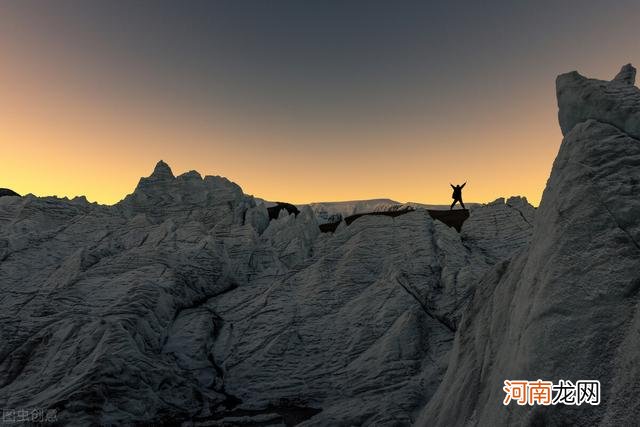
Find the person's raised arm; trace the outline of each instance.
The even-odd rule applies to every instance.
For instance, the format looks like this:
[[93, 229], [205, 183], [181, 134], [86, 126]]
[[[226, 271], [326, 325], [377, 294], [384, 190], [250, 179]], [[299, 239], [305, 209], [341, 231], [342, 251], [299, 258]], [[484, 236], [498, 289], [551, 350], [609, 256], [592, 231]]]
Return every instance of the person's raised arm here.
[[466, 182], [464, 182], [461, 187], [461, 188], [465, 188], [464, 187], [466, 184]]
[[451, 188], [454, 189], [456, 188], [450, 183]]

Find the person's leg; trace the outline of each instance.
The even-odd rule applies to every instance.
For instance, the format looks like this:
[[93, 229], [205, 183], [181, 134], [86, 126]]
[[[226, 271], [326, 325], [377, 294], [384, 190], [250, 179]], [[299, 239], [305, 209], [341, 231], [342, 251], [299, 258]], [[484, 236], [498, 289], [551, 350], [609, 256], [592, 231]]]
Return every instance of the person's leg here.
[[464, 204], [462, 200], [462, 199], [459, 200], [461, 207], [462, 205], [462, 209], [466, 209]]
[[451, 205], [450, 210], [452, 210], [456, 202], [455, 198], [453, 202]]

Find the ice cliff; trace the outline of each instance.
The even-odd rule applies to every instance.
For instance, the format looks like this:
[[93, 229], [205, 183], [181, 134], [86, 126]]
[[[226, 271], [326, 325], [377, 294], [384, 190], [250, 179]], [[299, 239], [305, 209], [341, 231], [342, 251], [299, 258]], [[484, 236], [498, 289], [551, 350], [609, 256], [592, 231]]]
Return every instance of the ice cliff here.
[[[640, 143], [640, 90], [632, 85], [636, 70], [627, 64], [613, 81], [587, 79], [574, 72], [558, 76], [557, 87], [560, 122], [564, 137], [536, 215], [531, 243], [511, 259], [498, 264], [484, 277], [463, 317], [453, 345], [447, 372], [438, 390], [423, 412], [417, 424], [443, 425], [636, 425], [640, 416], [640, 308], [638, 304], [640, 285]], [[595, 380], [601, 381], [601, 404], [597, 406], [503, 406], [503, 379]]]

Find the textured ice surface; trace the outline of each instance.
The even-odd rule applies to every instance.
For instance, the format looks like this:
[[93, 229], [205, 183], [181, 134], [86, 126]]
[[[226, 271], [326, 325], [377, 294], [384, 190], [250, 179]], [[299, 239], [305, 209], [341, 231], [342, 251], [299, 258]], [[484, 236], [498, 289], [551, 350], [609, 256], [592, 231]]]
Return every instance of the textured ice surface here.
[[[409, 423], [435, 390], [441, 378], [461, 312], [483, 273], [495, 262], [526, 242], [520, 210], [509, 206], [480, 208], [471, 216], [477, 223], [473, 242], [467, 247], [459, 234], [420, 210], [400, 217], [365, 217], [331, 234], [320, 234], [312, 209], [305, 206], [297, 217], [282, 211], [279, 218], [269, 223], [266, 208], [226, 179], [191, 172], [175, 177], [166, 163], [160, 161], [151, 176], [142, 179], [134, 192], [114, 207], [91, 204], [81, 197], [73, 200], [31, 197], [0, 199], [0, 403], [3, 408], [45, 407], [58, 409], [61, 421], [72, 424], [175, 420], [214, 414], [240, 401], [236, 408], [256, 410], [288, 402], [323, 410], [307, 422], [311, 424], [391, 422]], [[516, 244], [491, 244], [480, 250], [479, 236], [509, 240], [511, 231], [517, 235]], [[506, 233], [489, 227], [499, 220], [505, 223]]]
[[[640, 257], [640, 144], [638, 134], [640, 95], [631, 83], [633, 71], [627, 66], [613, 82], [590, 80], [573, 73], [558, 77], [559, 117], [565, 137], [538, 210], [517, 197], [474, 207], [460, 234], [420, 210], [397, 217], [366, 216], [331, 233], [319, 233], [317, 217], [308, 205], [296, 216], [283, 212], [271, 222], [265, 206], [226, 179], [190, 172], [176, 177], [163, 161], [126, 199], [114, 206], [92, 205], [83, 198], [0, 197], [0, 408], [56, 408], [60, 422], [69, 425], [177, 422], [200, 417], [211, 424], [283, 422], [286, 415], [310, 425], [556, 425], [571, 424], [633, 425], [639, 417], [640, 316], [638, 312]], [[599, 379], [604, 387], [601, 407], [502, 407], [502, 380], [507, 379]]]
[[[565, 118], [564, 138], [536, 216], [530, 245], [512, 259], [501, 262], [478, 285], [472, 302], [464, 315], [453, 346], [447, 372], [438, 390], [423, 412], [419, 424], [435, 425], [637, 425], [640, 414], [640, 315], [638, 303], [640, 278], [640, 141], [631, 135], [637, 127], [638, 110], [630, 107], [640, 105], [640, 91], [627, 83], [586, 80], [574, 72], [557, 78], [561, 121]], [[603, 385], [601, 406], [502, 406], [504, 379], [561, 380], [597, 379]]]

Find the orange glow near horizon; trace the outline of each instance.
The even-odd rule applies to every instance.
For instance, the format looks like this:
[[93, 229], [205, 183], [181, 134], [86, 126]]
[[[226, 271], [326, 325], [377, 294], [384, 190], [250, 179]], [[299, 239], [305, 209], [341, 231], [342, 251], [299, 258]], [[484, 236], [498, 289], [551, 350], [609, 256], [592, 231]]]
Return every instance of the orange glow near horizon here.
[[[553, 110], [530, 113], [526, 124], [504, 117], [512, 125], [502, 126], [498, 116], [476, 118], [477, 123], [456, 128], [408, 123], [387, 127], [371, 124], [356, 128], [334, 128], [302, 129], [283, 120], [245, 124], [242, 117], [226, 117], [224, 111], [211, 118], [196, 110], [186, 118], [177, 114], [165, 100], [148, 99], [135, 103], [122, 103], [105, 89], [90, 93], [71, 75], [62, 79], [65, 86], [53, 88], [40, 78], [41, 66], [31, 58], [19, 58], [7, 48], [2, 53], [14, 66], [0, 70], [1, 81], [11, 83], [0, 86], [0, 116], [4, 118], [0, 133], [3, 156], [0, 184], [21, 194], [50, 195], [73, 197], [81, 195], [103, 204], [113, 204], [132, 192], [139, 178], [148, 175], [158, 160], [164, 159], [177, 174], [196, 169], [203, 175], [222, 175], [239, 184], [245, 192], [266, 199], [300, 203], [381, 198], [428, 203], [449, 203], [449, 182], [468, 182], [464, 196], [466, 201], [487, 202], [503, 196], [524, 195], [534, 204], [538, 203], [560, 140]], [[332, 146], [344, 146], [345, 150], [328, 150], [323, 147], [328, 140]], [[287, 146], [292, 140], [302, 145], [294, 149]]]
[[[176, 175], [194, 169], [205, 175], [222, 175], [239, 184], [245, 193], [266, 199], [299, 203], [387, 198], [403, 202], [450, 204], [450, 183], [468, 182], [463, 195], [466, 202], [489, 202], [501, 196], [524, 195], [533, 205], [538, 205], [562, 137], [558, 126], [553, 73], [543, 72], [535, 82], [507, 81], [489, 95], [481, 93], [457, 94], [435, 113], [416, 110], [409, 114], [388, 110], [381, 116], [363, 114], [351, 123], [317, 119], [313, 124], [302, 124], [284, 114], [268, 111], [253, 115], [220, 105], [206, 107], [169, 89], [152, 90], [92, 57], [67, 49], [50, 49], [24, 34], [9, 40], [0, 36], [0, 118], [0, 144], [2, 155], [0, 185], [22, 194], [80, 196], [104, 204], [114, 204], [133, 191], [140, 177], [149, 175], [158, 159], [168, 162]], [[611, 78], [627, 58], [610, 51], [583, 73], [597, 78]], [[517, 64], [521, 68], [531, 67], [535, 73], [535, 57], [527, 64]], [[555, 70], [560, 74], [573, 68]], [[477, 76], [479, 88], [484, 81]]]
[[[109, 118], [103, 115], [100, 123], [82, 117], [83, 111], [68, 111], [70, 116], [43, 111], [18, 114], [0, 130], [0, 144], [3, 148], [3, 167], [0, 173], [0, 184], [23, 194], [69, 196], [85, 195], [89, 200], [112, 205], [132, 191], [140, 177], [149, 175], [158, 159], [166, 160], [176, 175], [194, 169], [205, 175], [222, 175], [239, 184], [246, 193], [269, 200], [279, 200], [300, 203], [381, 198], [428, 203], [449, 203], [450, 183], [468, 182], [464, 196], [466, 201], [487, 202], [503, 196], [525, 195], [533, 205], [538, 203], [560, 140], [559, 131], [551, 126], [515, 129], [479, 128], [431, 132], [427, 129], [407, 129], [401, 134], [343, 131], [306, 134], [297, 131], [271, 130], [271, 136], [221, 128], [209, 129], [197, 123], [177, 123], [150, 118], [151, 123], [163, 122], [164, 126], [148, 128], [125, 117]], [[289, 139], [304, 140], [310, 146], [282, 155], [280, 143]], [[354, 141], [367, 148], [350, 148], [340, 152], [322, 149], [325, 140], [351, 147]], [[436, 152], [424, 144], [425, 140], [438, 141], [441, 148]], [[398, 138], [402, 138], [403, 150], [390, 156]], [[511, 138], [520, 142], [505, 153], [504, 147]], [[140, 141], [153, 141], [152, 148]], [[447, 144], [448, 140], [461, 141], [457, 144]], [[7, 111], [0, 111], [7, 118]]]

